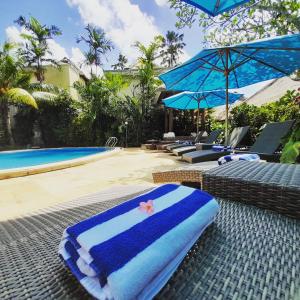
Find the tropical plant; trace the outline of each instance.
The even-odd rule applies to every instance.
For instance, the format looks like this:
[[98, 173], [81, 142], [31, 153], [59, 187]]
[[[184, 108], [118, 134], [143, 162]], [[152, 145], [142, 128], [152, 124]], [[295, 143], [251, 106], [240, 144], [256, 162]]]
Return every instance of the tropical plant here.
[[25, 33], [22, 33], [21, 36], [24, 39], [25, 45], [24, 47], [20, 48], [20, 53], [23, 57], [26, 64], [33, 69], [37, 79], [41, 84], [44, 80], [44, 63], [49, 63], [53, 65], [58, 66], [58, 62], [52, 57], [52, 53], [49, 48], [48, 40], [53, 39], [54, 36], [58, 36], [62, 34], [61, 30], [57, 26], [53, 25], [49, 26], [43, 25], [35, 18], [31, 16], [28, 21], [24, 16], [20, 16], [15, 22], [19, 25], [25, 29]]
[[24, 68], [24, 61], [17, 55], [12, 55], [11, 51], [13, 48], [13, 44], [5, 43], [0, 51], [0, 107], [1, 113], [0, 115], [1, 119], [0, 130], [2, 134], [1, 144], [3, 145], [11, 143], [11, 135], [9, 123], [8, 112], [9, 107], [8, 106], [9, 103], [18, 104], [28, 105], [34, 108], [37, 108], [37, 104], [33, 96], [29, 93], [27, 89], [29, 85], [30, 75]]
[[142, 134], [146, 135], [146, 130], [143, 130], [150, 124], [150, 111], [153, 106], [156, 93], [158, 87], [162, 82], [156, 78], [155, 67], [156, 67], [155, 62], [159, 55], [159, 50], [161, 47], [163, 38], [161, 36], [157, 36], [147, 47], [138, 41], [135, 46], [139, 51], [141, 55], [138, 59], [138, 73], [136, 77], [138, 82], [137, 86], [137, 95], [134, 95], [140, 100], [141, 110], [141, 121], [138, 128], [139, 135], [140, 141], [143, 137]]
[[162, 49], [160, 53], [161, 53], [162, 59], [162, 64], [170, 68], [170, 67], [174, 67], [178, 62], [180, 55], [184, 52], [182, 51], [186, 44], [183, 42], [184, 34], [180, 34], [175, 32], [176, 31], [167, 31], [167, 35], [163, 38], [162, 43]]
[[115, 70], [124, 70], [126, 67], [127, 62], [128, 64], [128, 60], [124, 55], [120, 54], [119, 54], [118, 58], [118, 62], [117, 63], [112, 65], [111, 67]]
[[93, 71], [92, 66], [94, 65], [96, 68], [96, 76], [98, 67], [102, 65], [102, 56], [103, 56], [108, 52], [113, 50], [113, 45], [111, 41], [112, 40], [107, 39], [106, 36], [105, 32], [101, 29], [96, 28], [89, 24], [85, 27], [86, 33], [87, 31], [87, 36], [81, 36], [77, 39], [77, 43], [84, 42], [88, 45], [89, 50], [85, 53], [86, 61], [87, 64], [90, 65], [91, 69], [91, 75], [93, 75]]
[[170, 6], [177, 10], [178, 21], [175, 25], [179, 28], [186, 26], [190, 27], [197, 22], [204, 30], [206, 40], [211, 45], [235, 44], [244, 41], [248, 41], [275, 35], [281, 35], [291, 33], [295, 33], [300, 31], [300, 4], [299, 0], [252, 0], [248, 3], [226, 12], [219, 16], [213, 18], [199, 10], [179, 0], [169, 0]]
[[75, 86], [81, 96], [81, 101], [79, 104], [81, 113], [79, 116], [82, 122], [86, 124], [86, 130], [90, 133], [92, 142], [95, 144], [104, 144], [106, 139], [110, 134], [111, 129], [118, 120], [118, 115], [116, 111], [118, 107], [123, 107], [118, 103], [119, 99], [118, 92], [128, 84], [123, 80], [121, 76], [117, 74], [107, 74], [102, 78], [93, 77], [86, 85], [84, 85], [78, 82]]
[[283, 163], [294, 163], [299, 162], [300, 156], [300, 123], [299, 121], [295, 127], [295, 128], [283, 149], [280, 161]]

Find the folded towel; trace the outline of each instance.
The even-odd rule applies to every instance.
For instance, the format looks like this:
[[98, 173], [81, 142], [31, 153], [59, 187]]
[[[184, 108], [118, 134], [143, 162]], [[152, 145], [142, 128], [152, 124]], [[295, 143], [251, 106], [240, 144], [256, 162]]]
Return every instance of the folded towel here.
[[232, 155], [227, 155], [222, 157], [218, 159], [218, 164], [221, 165], [231, 161], [260, 161], [260, 158], [258, 154], [230, 154]]
[[66, 229], [59, 247], [59, 253], [71, 271], [91, 295], [98, 299], [150, 299], [155, 296], [173, 274], [180, 263], [184, 258], [187, 252], [197, 240], [205, 229], [214, 219], [219, 209], [218, 203], [212, 196], [202, 191], [183, 186], [168, 184], [159, 187], [102, 213], [81, 222]]
[[212, 145], [212, 150], [218, 152], [222, 152], [231, 151], [231, 147], [229, 146], [218, 145], [214, 145], [213, 147]]

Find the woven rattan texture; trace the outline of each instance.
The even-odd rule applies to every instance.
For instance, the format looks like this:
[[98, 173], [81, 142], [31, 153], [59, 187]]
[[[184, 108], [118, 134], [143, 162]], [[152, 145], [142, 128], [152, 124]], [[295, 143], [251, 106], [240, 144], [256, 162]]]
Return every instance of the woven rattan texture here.
[[[221, 210], [216, 220], [193, 247], [177, 271], [157, 297], [157, 299], [252, 299], [295, 299], [299, 290], [300, 280], [299, 276], [300, 264], [300, 221], [254, 207], [235, 202], [220, 200]], [[125, 199], [118, 199], [113, 201], [101, 202], [65, 210], [0, 223], [0, 299], [90, 299], [88, 295], [58, 257], [57, 248], [62, 232], [65, 227], [122, 202]]]
[[292, 217], [300, 219], [300, 165], [283, 164], [273, 163], [265, 163], [238, 161], [228, 163], [216, 168], [203, 172], [203, 189], [218, 197], [238, 201], [255, 205], [262, 208], [273, 210]]

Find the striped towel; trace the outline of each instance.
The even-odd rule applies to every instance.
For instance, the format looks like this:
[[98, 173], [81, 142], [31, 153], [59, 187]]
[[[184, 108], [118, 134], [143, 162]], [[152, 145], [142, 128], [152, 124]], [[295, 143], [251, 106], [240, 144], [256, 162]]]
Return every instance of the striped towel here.
[[187, 252], [197, 240], [208, 225], [212, 223], [219, 209], [218, 203], [212, 196], [202, 191], [183, 186], [172, 184], [168, 184], [159, 187], [102, 213], [85, 220], [66, 229], [59, 247], [59, 254], [71, 271], [90, 294], [99, 299], [152, 299], [166, 283], [185, 256]]
[[222, 157], [218, 159], [218, 164], [221, 165], [222, 165], [228, 162], [233, 161], [260, 161], [260, 158], [258, 154], [231, 154]]
[[213, 147], [212, 145], [212, 150], [216, 152], [222, 152], [231, 151], [231, 147], [229, 146], [218, 145], [214, 145]]

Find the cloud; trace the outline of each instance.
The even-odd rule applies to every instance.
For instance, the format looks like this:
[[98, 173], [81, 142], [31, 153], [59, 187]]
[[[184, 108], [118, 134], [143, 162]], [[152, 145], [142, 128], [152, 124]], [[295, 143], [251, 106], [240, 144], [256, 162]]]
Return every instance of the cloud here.
[[84, 24], [90, 24], [102, 28], [122, 53], [128, 57], [131, 62], [135, 60], [138, 54], [138, 50], [131, 46], [137, 41], [139, 41], [147, 45], [152, 41], [155, 36], [161, 34], [159, 28], [155, 25], [153, 17], [141, 11], [138, 5], [133, 4], [128, 0], [113, 0], [109, 1], [105, 0], [66, 0], [71, 7], [77, 7], [79, 13]]
[[[88, 77], [90, 76], [91, 68], [84, 63], [85, 58], [84, 55], [80, 49], [76, 47], [71, 47], [71, 57], [68, 53], [66, 49], [53, 39], [48, 40], [49, 49], [52, 54], [45, 57], [54, 59], [58, 61], [62, 60], [64, 57], [68, 58]], [[12, 43], [18, 44], [19, 46], [25, 45], [25, 40], [21, 37], [21, 33], [25, 33], [27, 31], [23, 27], [20, 31], [16, 26], [10, 26], [5, 29], [7, 40]], [[103, 70], [100, 68], [96, 68], [96, 66], [92, 66], [92, 70], [93, 74], [97, 74], [99, 76], [103, 76]]]
[[155, 0], [155, 1], [158, 6], [168, 6], [169, 5], [169, 1], [167, 0]]

